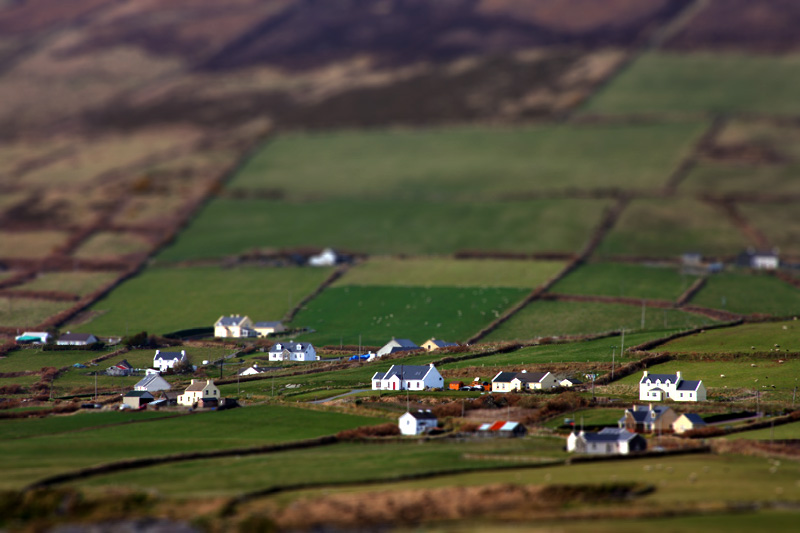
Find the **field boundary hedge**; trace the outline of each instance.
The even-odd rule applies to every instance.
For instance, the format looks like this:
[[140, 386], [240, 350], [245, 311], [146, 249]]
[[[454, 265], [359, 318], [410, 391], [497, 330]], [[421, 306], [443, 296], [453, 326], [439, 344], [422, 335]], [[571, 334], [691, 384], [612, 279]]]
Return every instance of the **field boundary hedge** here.
[[299, 311], [312, 300], [318, 296], [349, 270], [349, 264], [343, 264], [336, 268], [329, 277], [324, 280], [315, 290], [300, 301], [300, 302], [287, 312], [283, 318], [283, 322], [290, 323]]
[[704, 276], [697, 279], [680, 295], [676, 301], [676, 305], [680, 307], [686, 304], [706, 285], [708, 278]]
[[677, 332], [661, 338], [650, 340], [635, 346], [628, 348], [625, 352], [636, 353], [646, 353], [647, 351], [671, 341], [680, 338], [693, 335], [703, 331], [731, 327], [744, 323], [744, 319], [740, 318], [730, 322], [702, 327], [699, 327], [684, 331]]

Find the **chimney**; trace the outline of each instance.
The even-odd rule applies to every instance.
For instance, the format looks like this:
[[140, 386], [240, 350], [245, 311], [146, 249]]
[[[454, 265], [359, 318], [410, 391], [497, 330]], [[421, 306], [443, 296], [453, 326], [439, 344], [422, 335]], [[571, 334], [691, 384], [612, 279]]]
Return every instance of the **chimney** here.
[[682, 372], [678, 371], [676, 373], [676, 384], [681, 381], [682, 377], [681, 378], [681, 373]]
[[160, 354], [160, 350], [158, 349], [157, 348], [155, 355], [156, 357]]
[[648, 371], [646, 370], [644, 371], [643, 372], [643, 377], [647, 377], [648, 375]]
[[527, 373], [527, 370], [524, 369], [520, 372], [523, 373]]

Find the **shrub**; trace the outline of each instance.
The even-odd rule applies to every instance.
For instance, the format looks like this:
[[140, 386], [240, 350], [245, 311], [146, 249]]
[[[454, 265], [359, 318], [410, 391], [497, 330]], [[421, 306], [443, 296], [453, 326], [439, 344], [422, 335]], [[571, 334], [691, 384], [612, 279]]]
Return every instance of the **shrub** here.
[[340, 431], [336, 436], [341, 440], [356, 440], [374, 437], [380, 437], [400, 435], [399, 427], [394, 423], [391, 422], [374, 426], [366, 426]]

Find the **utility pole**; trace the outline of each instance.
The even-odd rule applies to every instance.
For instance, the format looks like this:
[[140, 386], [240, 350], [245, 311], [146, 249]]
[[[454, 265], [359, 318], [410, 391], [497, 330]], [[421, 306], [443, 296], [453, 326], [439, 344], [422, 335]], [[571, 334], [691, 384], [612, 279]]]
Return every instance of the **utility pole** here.
[[616, 345], [612, 346], [612, 364], [611, 379], [613, 382], [614, 377], [615, 367], [615, 351]]
[[621, 356], [624, 356], [624, 341], [625, 331], [623, 327], [621, 330]]
[[97, 400], [98, 393], [97, 390], [98, 388], [97, 383], [97, 375], [98, 373], [96, 369], [94, 373], [95, 375], [95, 391], [94, 398], [96, 402]]

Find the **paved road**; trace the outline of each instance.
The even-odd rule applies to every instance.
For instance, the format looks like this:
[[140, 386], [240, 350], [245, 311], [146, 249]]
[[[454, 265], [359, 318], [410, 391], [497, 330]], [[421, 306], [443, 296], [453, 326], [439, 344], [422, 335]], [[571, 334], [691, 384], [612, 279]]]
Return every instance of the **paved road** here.
[[340, 398], [345, 397], [363, 392], [368, 391], [372, 389], [356, 389], [356, 390], [330, 397], [325, 399], [312, 401], [308, 403], [320, 404]]

